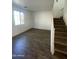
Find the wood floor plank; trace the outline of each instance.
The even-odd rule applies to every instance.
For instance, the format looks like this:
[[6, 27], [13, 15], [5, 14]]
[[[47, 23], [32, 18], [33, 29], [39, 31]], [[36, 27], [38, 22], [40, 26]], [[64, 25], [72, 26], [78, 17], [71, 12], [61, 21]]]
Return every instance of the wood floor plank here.
[[63, 59], [59, 57], [56, 57], [56, 55], [54, 56], [53, 57], [50, 51], [50, 31], [46, 30], [32, 29], [28, 31], [21, 34], [17, 36], [12, 39], [12, 56], [13, 54], [12, 59]]

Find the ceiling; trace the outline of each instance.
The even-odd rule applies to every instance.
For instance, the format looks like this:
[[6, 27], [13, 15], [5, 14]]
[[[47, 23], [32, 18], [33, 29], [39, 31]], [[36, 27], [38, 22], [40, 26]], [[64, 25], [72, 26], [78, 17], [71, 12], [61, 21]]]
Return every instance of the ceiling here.
[[52, 10], [53, 6], [54, 0], [13, 0], [13, 4], [14, 3], [22, 7], [28, 7], [26, 8], [32, 11], [37, 11], [48, 10]]

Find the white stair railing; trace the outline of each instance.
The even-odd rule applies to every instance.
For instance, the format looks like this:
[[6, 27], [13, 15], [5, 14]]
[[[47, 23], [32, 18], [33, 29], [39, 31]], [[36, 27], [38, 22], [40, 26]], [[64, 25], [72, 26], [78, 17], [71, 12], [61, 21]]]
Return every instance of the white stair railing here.
[[52, 55], [54, 54], [54, 37], [55, 33], [54, 22], [53, 18], [52, 17], [51, 24], [51, 41], [50, 39], [51, 43], [50, 46], [51, 44], [51, 49], [50, 47]]

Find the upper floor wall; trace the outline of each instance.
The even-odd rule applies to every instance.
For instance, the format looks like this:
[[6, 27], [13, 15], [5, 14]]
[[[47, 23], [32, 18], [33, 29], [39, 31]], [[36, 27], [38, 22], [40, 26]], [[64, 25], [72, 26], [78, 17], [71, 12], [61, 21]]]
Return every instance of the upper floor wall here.
[[64, 11], [64, 16], [63, 14], [65, 24], [67, 25], [67, 0], [65, 0]]
[[54, 0], [54, 3], [52, 11], [53, 9], [53, 16], [54, 18], [58, 18], [62, 16], [63, 16], [64, 21], [67, 25], [67, 0]]
[[63, 10], [65, 2], [65, 0], [54, 0], [53, 12], [53, 16], [54, 18], [58, 18], [62, 16], [63, 16]]

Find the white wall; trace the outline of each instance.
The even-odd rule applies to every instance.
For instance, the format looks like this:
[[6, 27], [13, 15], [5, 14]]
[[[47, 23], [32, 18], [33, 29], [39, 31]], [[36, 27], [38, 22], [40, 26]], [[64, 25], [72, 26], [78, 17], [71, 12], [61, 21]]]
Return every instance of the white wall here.
[[52, 15], [52, 11], [37, 11], [39, 12], [34, 12], [34, 28], [40, 29], [51, 30], [51, 25]]
[[55, 31], [54, 26], [53, 19], [53, 15], [52, 11], [37, 11], [39, 12], [35, 12], [33, 13], [34, 19], [34, 23], [33, 27], [39, 29], [51, 30], [51, 34], [50, 38], [51, 36], [50, 43], [50, 50], [53, 56], [54, 52], [54, 31], [55, 33], [54, 29]]
[[53, 16], [54, 18], [58, 18], [62, 16], [63, 16], [63, 9], [61, 8], [64, 8], [64, 4], [65, 2], [64, 1], [66, 0], [58, 0], [58, 2], [55, 1], [57, 0], [54, 0], [54, 5], [52, 11], [53, 9]]
[[[31, 12], [27, 10], [21, 10], [23, 11], [25, 16], [24, 15], [25, 20], [24, 18], [25, 24], [23, 25], [19, 25], [15, 26], [14, 23], [14, 19], [12, 19], [12, 36], [15, 36], [31, 28], [32, 28], [32, 21], [33, 21]], [[13, 7], [13, 10], [17, 8], [15, 7]], [[19, 10], [19, 9], [18, 8], [18, 10]]]
[[67, 26], [67, 0], [65, 0], [64, 11], [64, 21]]

